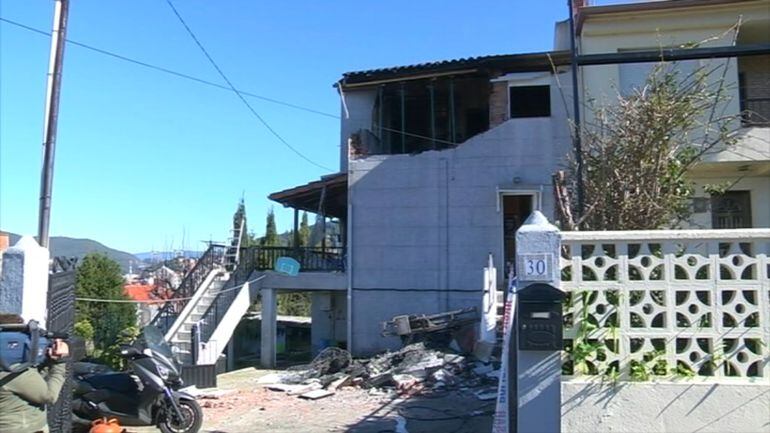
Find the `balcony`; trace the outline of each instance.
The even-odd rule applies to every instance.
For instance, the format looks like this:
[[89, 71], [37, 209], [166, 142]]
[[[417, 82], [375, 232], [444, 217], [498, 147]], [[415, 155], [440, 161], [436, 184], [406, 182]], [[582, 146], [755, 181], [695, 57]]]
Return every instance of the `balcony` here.
[[344, 247], [327, 247], [323, 248], [311, 247], [267, 247], [259, 246], [241, 249], [241, 266], [245, 266], [251, 270], [262, 271], [274, 269], [276, 260], [280, 257], [290, 257], [300, 262], [300, 272], [345, 272], [345, 258]]

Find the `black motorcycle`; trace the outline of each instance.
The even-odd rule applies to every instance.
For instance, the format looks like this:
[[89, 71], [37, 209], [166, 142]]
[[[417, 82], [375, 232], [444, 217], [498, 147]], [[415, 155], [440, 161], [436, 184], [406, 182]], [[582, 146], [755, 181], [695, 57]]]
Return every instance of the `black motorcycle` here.
[[76, 383], [72, 405], [75, 422], [82, 427], [94, 420], [104, 417], [117, 419], [122, 426], [157, 426], [164, 433], [197, 433], [201, 427], [203, 419], [202, 410], [194, 397], [179, 390], [182, 385], [179, 366], [168, 343], [164, 339], [160, 330], [153, 326], [146, 326], [132, 345], [121, 346], [121, 355], [128, 360], [128, 368], [126, 372], [115, 372], [97, 364], [87, 363], [75, 363], [74, 369]]

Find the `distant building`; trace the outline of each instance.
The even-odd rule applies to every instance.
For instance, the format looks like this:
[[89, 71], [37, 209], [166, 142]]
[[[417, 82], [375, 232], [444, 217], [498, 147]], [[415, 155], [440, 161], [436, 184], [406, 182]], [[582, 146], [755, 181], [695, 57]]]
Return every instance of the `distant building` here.
[[124, 294], [132, 300], [140, 302], [137, 305], [137, 325], [141, 327], [149, 323], [170, 293], [163, 291], [159, 291], [157, 286], [150, 284], [144, 284], [139, 283], [135, 284], [128, 284], [124, 285]]

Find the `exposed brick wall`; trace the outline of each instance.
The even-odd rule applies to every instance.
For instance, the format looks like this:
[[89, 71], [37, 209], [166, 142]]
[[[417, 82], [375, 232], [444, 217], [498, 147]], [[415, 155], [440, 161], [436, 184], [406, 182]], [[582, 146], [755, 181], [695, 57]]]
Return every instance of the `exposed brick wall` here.
[[490, 105], [489, 109], [490, 129], [508, 120], [508, 82], [493, 82], [491, 85], [489, 104]]
[[745, 95], [744, 108], [752, 111], [751, 120], [760, 123], [766, 123], [770, 121], [770, 55], [758, 56], [739, 58], [739, 70], [743, 75], [744, 82], [743, 83]]

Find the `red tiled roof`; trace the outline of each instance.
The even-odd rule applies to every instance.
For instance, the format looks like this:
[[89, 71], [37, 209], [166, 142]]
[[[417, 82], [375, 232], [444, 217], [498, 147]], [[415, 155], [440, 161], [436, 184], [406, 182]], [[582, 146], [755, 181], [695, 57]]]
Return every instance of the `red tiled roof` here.
[[156, 288], [152, 285], [146, 284], [125, 284], [124, 287], [124, 292], [127, 296], [133, 300], [138, 301], [151, 301], [156, 300], [161, 301], [162, 297], [157, 295], [154, 290]]

